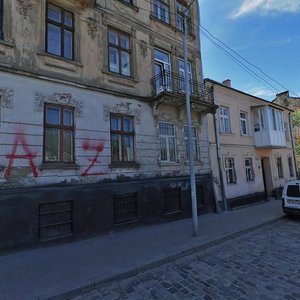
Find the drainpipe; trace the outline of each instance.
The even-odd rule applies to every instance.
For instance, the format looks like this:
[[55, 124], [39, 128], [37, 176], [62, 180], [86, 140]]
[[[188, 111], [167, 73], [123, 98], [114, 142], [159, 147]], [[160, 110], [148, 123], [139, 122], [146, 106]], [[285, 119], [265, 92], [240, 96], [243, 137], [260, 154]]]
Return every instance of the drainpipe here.
[[201, 48], [200, 30], [201, 19], [200, 14], [200, 0], [197, 1], [198, 13], [198, 19], [199, 33], [198, 31], [199, 37], [198, 35], [199, 43], [199, 49], [200, 65], [200, 76], [202, 83], [203, 81], [203, 67], [202, 63]]
[[[214, 114], [214, 129], [216, 144], [216, 148], [218, 164], [219, 174], [220, 181], [221, 187], [221, 196], [224, 203], [224, 210], [227, 211], [228, 211], [227, 201], [225, 191], [224, 182], [223, 178], [222, 165], [220, 151], [220, 144], [218, 132], [218, 116], [216, 111]], [[214, 85], [213, 87], [213, 94], [214, 92]], [[218, 105], [218, 103], [216, 103], [214, 104]]]
[[292, 125], [292, 116], [290, 111], [289, 113], [289, 122], [290, 134], [292, 146], [293, 152], [294, 164], [296, 173], [296, 177], [298, 180], [298, 169], [296, 157], [295, 146], [294, 135]]

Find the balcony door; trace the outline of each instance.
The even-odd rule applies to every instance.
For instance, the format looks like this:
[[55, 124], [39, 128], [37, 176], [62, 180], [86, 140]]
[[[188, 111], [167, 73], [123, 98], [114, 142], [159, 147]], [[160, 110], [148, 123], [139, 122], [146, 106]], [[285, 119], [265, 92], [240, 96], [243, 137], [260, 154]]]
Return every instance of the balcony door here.
[[[184, 60], [180, 59], [178, 61], [178, 65], [179, 71], [178, 69], [179, 75], [179, 91], [185, 93], [185, 71]], [[188, 62], [188, 76], [190, 84], [190, 94], [193, 94], [192, 75], [191, 68], [191, 64], [192, 63]]]
[[170, 55], [167, 53], [156, 49], [154, 50], [155, 68], [156, 88], [156, 92], [158, 93], [164, 90], [171, 90], [171, 74]]

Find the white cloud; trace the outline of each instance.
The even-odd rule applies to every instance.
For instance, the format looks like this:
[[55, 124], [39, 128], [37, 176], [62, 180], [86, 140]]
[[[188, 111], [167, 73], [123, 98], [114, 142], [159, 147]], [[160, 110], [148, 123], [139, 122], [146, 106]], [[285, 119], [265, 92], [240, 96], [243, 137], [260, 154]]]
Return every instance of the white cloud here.
[[264, 14], [278, 12], [296, 12], [300, 10], [300, 1], [298, 0], [247, 0], [243, 0], [242, 4], [238, 9], [234, 11], [231, 17], [234, 18], [240, 17], [244, 15], [252, 13], [257, 12]]
[[259, 86], [257, 87], [252, 86], [250, 89], [248, 84], [248, 89], [245, 90], [245, 92], [251, 95], [264, 99], [271, 100], [275, 98], [275, 93], [272, 91], [264, 87]]

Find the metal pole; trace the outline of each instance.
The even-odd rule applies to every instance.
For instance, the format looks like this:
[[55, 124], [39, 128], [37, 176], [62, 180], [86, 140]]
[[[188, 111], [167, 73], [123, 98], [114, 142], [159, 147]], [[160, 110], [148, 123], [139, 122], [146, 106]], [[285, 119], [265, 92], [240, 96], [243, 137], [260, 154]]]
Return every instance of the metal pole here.
[[193, 150], [193, 145], [192, 134], [191, 121], [190, 98], [190, 88], [188, 67], [187, 50], [187, 20], [186, 13], [184, 13], [184, 57], [185, 79], [185, 84], [186, 106], [187, 118], [188, 140], [188, 151], [189, 161], [190, 179], [191, 193], [192, 207], [193, 229], [193, 235], [196, 236], [198, 235], [198, 225], [197, 202], [196, 192], [195, 175], [194, 165]]

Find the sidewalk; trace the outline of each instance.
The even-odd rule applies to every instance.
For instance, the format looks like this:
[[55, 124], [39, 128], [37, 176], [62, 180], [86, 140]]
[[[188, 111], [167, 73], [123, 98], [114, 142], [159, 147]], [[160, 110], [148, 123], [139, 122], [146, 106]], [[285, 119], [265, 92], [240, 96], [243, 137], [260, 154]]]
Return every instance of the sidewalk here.
[[57, 296], [57, 299], [66, 299], [89, 290], [102, 283], [113, 279], [124, 278], [150, 268], [205, 248], [266, 224], [274, 222], [283, 217], [280, 200], [271, 200], [267, 202], [220, 214], [210, 214], [199, 216], [199, 234], [197, 238], [192, 237], [192, 219], [186, 219], [169, 223], [142, 227], [78, 242], [52, 247], [28, 251], [0, 257], [0, 300], [29, 299], [45, 299]]

